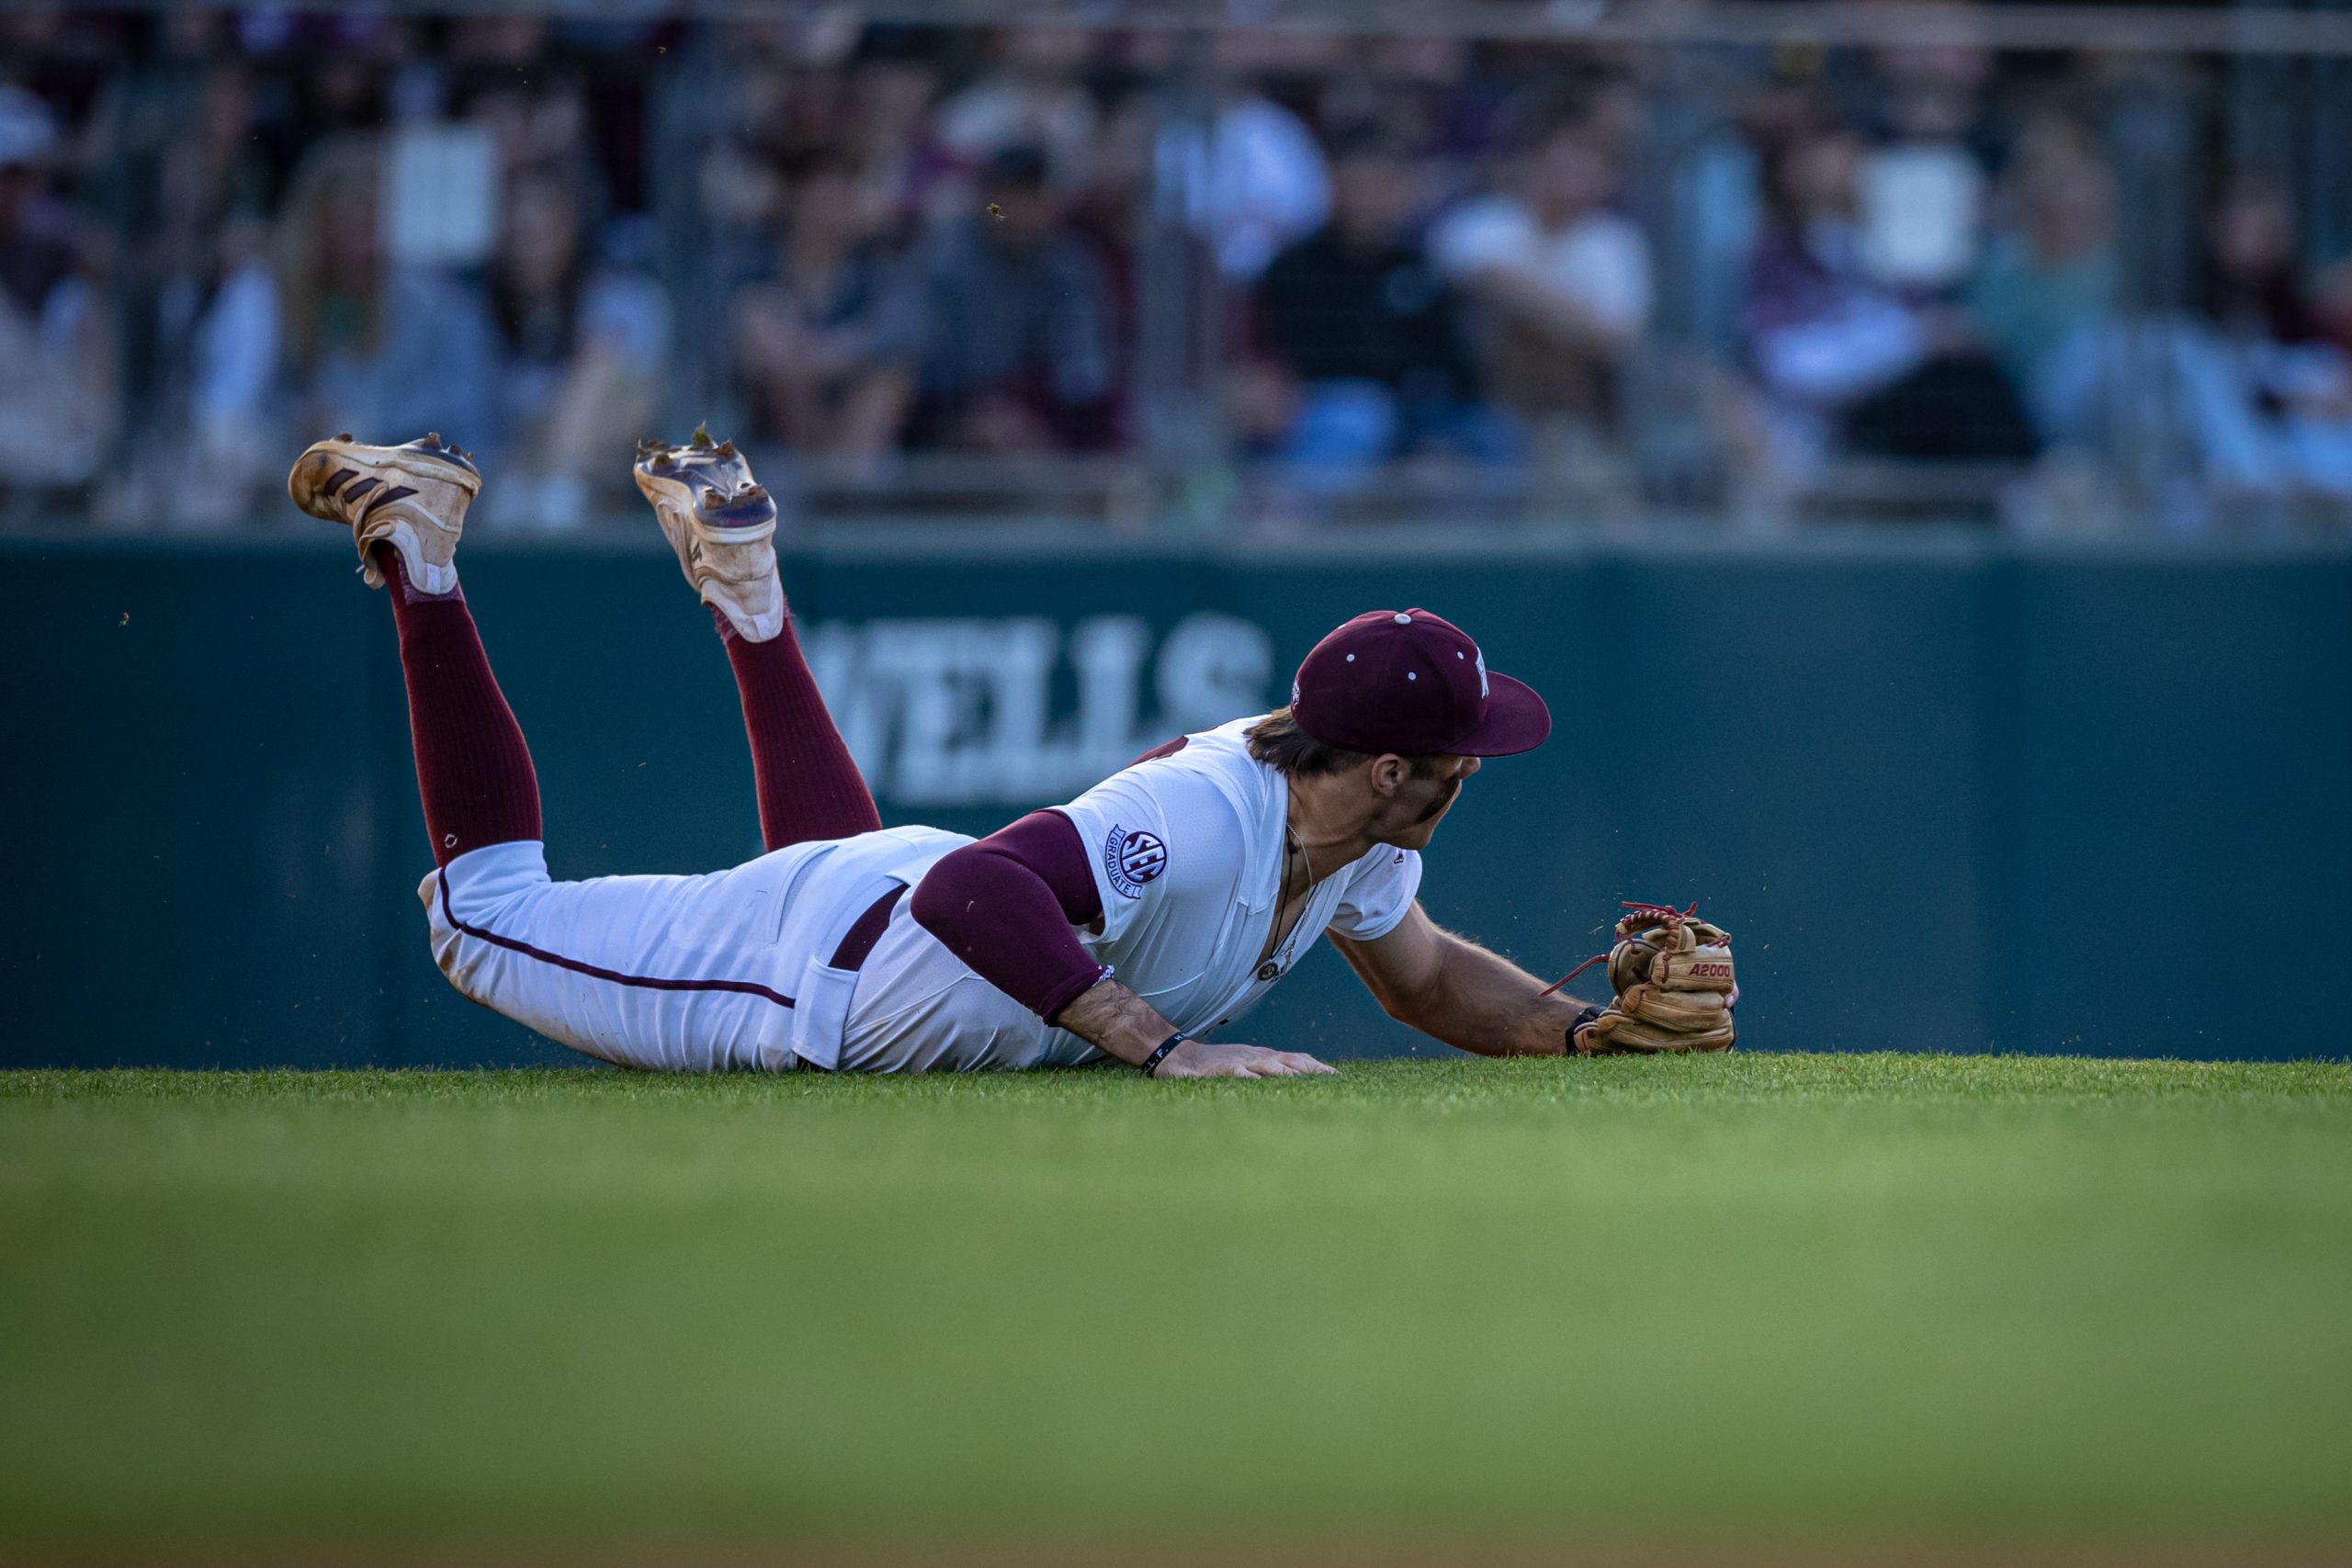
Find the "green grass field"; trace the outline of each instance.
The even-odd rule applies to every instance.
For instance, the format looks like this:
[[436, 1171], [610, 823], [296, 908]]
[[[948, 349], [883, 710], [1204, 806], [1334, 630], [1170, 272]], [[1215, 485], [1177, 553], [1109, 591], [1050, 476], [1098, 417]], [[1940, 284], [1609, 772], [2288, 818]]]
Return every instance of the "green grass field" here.
[[2352, 1065], [2225, 1066], [2037, 1059], [1752, 1055], [1675, 1061], [1362, 1064], [1327, 1081], [1169, 1086], [1103, 1073], [933, 1079], [661, 1079], [611, 1073], [234, 1075], [0, 1073], [0, 1546], [232, 1551], [298, 1542], [795, 1544], [873, 1551], [1050, 1542], [1192, 1549], [1340, 1542], [1411, 1556], [1428, 1543], [2182, 1543], [2324, 1553], [2352, 1540]]

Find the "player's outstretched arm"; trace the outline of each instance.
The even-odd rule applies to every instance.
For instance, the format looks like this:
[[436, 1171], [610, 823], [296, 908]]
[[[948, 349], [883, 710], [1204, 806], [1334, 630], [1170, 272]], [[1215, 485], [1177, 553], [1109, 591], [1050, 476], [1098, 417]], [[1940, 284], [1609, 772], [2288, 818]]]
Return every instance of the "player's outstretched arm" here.
[[1564, 994], [1542, 995], [1546, 983], [1486, 948], [1436, 927], [1417, 901], [1401, 922], [1388, 933], [1369, 941], [1330, 938], [1389, 1015], [1453, 1047], [1486, 1055], [1562, 1055], [1567, 1051], [1567, 1033], [1586, 1004]]
[[[1104, 978], [1060, 1011], [1057, 1023], [1120, 1059], [1140, 1066], [1177, 1031], [1146, 999], [1115, 979]], [[1203, 1042], [1187, 1038], [1159, 1062], [1152, 1074], [1158, 1077], [1261, 1077], [1330, 1073], [1336, 1070], [1311, 1056], [1240, 1044]]]

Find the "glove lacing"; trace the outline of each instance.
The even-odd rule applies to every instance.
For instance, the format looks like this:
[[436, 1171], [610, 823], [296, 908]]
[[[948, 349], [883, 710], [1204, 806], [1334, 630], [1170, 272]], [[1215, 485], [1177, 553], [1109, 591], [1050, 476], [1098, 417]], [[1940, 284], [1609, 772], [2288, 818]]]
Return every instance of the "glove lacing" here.
[[[1669, 930], [1678, 929], [1695, 913], [1696, 901], [1688, 909], [1677, 910], [1670, 907], [1634, 901], [1621, 901], [1621, 908], [1635, 914], [1656, 915]], [[1587, 969], [1608, 959], [1613, 951], [1613, 947], [1588, 959], [1538, 995], [1549, 996], [1557, 992]], [[1621, 928], [1629, 917], [1621, 917]]]

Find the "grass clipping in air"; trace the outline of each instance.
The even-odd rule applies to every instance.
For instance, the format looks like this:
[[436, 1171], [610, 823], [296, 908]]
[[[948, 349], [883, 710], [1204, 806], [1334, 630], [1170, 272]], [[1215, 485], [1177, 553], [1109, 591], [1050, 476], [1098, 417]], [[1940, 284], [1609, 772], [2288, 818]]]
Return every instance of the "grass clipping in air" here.
[[514, 1539], [864, 1542], [1949, 1539], [2343, 1540], [2352, 1502], [2352, 1066], [1755, 1055], [1709, 1059], [1359, 1064], [1337, 1079], [1185, 1086], [1108, 1072], [929, 1079], [659, 1078], [613, 1073], [0, 1076], [0, 1541]]

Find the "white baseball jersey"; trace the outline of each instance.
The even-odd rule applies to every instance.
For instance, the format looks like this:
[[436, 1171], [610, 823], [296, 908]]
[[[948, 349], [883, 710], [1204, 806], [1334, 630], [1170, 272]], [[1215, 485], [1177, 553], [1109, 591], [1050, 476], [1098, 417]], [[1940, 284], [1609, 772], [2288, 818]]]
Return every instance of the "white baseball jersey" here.
[[[1088, 1042], [1045, 1022], [972, 970], [911, 919], [910, 897], [898, 900], [884, 933], [856, 971], [827, 964], [853, 924], [894, 884], [910, 885], [968, 837], [911, 827], [789, 846], [729, 871], [693, 877], [638, 876], [551, 883], [537, 841], [494, 845], [457, 858], [421, 885], [438, 962], [461, 992], [576, 1049], [628, 1066], [692, 1071], [800, 1066], [888, 1072], [1074, 1065], [1102, 1057]], [[1243, 737], [1254, 717], [1188, 737], [1180, 750], [1125, 769], [1059, 809], [1084, 840], [1103, 913], [1102, 931], [1075, 933], [1093, 956], [1183, 1032], [1204, 1035], [1240, 1018], [1327, 929], [1366, 941], [1391, 931], [1412, 907], [1421, 874], [1418, 852], [1380, 846], [1317, 883], [1295, 930], [1261, 962], [1281, 893], [1289, 792], [1281, 775], [1250, 758]]]
[[[1402, 920], [1417, 895], [1421, 869], [1418, 852], [1380, 846], [1317, 884], [1293, 932], [1261, 963], [1260, 957], [1277, 911], [1289, 795], [1282, 775], [1250, 758], [1243, 737], [1253, 717], [1188, 737], [1181, 750], [1128, 767], [1060, 808], [1084, 841], [1103, 912], [1102, 931], [1076, 933], [1091, 954], [1182, 1032], [1205, 1035], [1237, 1020], [1258, 1001], [1326, 929], [1365, 941], [1384, 935]], [[1053, 1028], [978, 976], [914, 922], [902, 903], [858, 979], [838, 1065], [848, 1070], [892, 1071], [1068, 1065], [1101, 1059], [1097, 1049], [1068, 1031]]]

